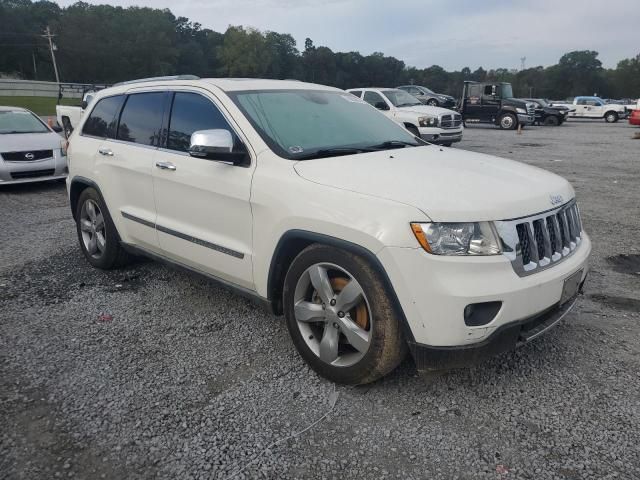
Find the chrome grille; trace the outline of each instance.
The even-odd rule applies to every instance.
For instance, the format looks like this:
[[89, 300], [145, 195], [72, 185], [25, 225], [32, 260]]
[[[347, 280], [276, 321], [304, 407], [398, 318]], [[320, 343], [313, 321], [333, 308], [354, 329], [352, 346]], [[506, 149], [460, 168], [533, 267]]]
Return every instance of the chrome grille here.
[[532, 103], [527, 103], [527, 112], [529, 116], [535, 116], [535, 105]]
[[53, 150], [33, 150], [31, 151], [7, 152], [1, 152], [0, 156], [6, 161], [16, 162], [40, 160], [53, 157]]
[[558, 208], [528, 217], [512, 220], [495, 222], [503, 244], [505, 255], [509, 258], [516, 273], [520, 276], [526, 276], [550, 267], [562, 261], [573, 253], [578, 247], [582, 240], [582, 226], [578, 206], [574, 200]]
[[453, 114], [449, 114], [441, 115], [439, 120], [441, 128], [446, 129], [459, 128], [462, 123], [462, 118], [460, 114], [455, 113]]

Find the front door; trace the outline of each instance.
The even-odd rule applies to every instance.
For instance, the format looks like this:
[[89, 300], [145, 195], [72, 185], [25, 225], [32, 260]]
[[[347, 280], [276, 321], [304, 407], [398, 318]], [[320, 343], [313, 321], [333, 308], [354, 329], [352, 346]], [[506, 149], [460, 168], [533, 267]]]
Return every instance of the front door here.
[[156, 228], [163, 253], [173, 260], [245, 288], [253, 289], [252, 260], [252, 218], [250, 202], [251, 181], [255, 166], [255, 160], [247, 167], [235, 166], [211, 160], [189, 156], [188, 150], [191, 134], [199, 130], [221, 129], [230, 130], [237, 144], [242, 141], [212, 96], [206, 91], [192, 90], [173, 93], [169, 118], [167, 137], [162, 148], [156, 152], [153, 170], [155, 198], [157, 213]]
[[492, 121], [497, 117], [500, 110], [501, 101], [499, 93], [499, 85], [485, 85], [482, 94], [481, 121], [485, 122]]

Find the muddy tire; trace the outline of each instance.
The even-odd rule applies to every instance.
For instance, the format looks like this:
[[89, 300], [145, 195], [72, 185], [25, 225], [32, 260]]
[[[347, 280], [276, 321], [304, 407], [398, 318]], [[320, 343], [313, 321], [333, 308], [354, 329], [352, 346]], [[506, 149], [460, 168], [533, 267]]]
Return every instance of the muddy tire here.
[[305, 249], [293, 260], [285, 277], [283, 296], [284, 313], [289, 331], [296, 349], [313, 370], [322, 376], [337, 383], [354, 385], [372, 382], [393, 371], [406, 355], [407, 349], [398, 316], [389, 298], [380, 276], [363, 257], [334, 247], [314, 243]]

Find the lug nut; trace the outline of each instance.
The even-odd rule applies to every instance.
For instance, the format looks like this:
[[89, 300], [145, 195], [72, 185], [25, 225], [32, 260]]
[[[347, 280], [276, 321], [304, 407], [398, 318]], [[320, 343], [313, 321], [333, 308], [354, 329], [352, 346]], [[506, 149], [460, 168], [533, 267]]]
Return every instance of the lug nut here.
[[338, 329], [339, 327], [339, 325], [335, 322], [334, 321], [333, 326], [334, 328]]
[[331, 307], [332, 306], [335, 306], [336, 302], [335, 298], [334, 300], [333, 298], [330, 302]]
[[343, 318], [345, 316], [344, 312], [340, 311], [339, 311], [337, 315], [338, 315], [339, 318]]

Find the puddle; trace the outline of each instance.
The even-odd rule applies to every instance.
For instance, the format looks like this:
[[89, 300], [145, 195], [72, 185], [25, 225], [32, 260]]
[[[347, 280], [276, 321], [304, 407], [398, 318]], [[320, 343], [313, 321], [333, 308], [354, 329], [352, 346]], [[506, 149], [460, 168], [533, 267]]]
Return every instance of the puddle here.
[[636, 254], [627, 255], [625, 254], [619, 254], [621, 255], [612, 256], [607, 258], [607, 262], [611, 265], [614, 271], [621, 273], [639, 276], [640, 278], [640, 255]]
[[611, 307], [622, 310], [633, 312], [640, 312], [640, 300], [628, 297], [614, 296], [603, 294], [591, 294], [589, 298], [605, 305]]

